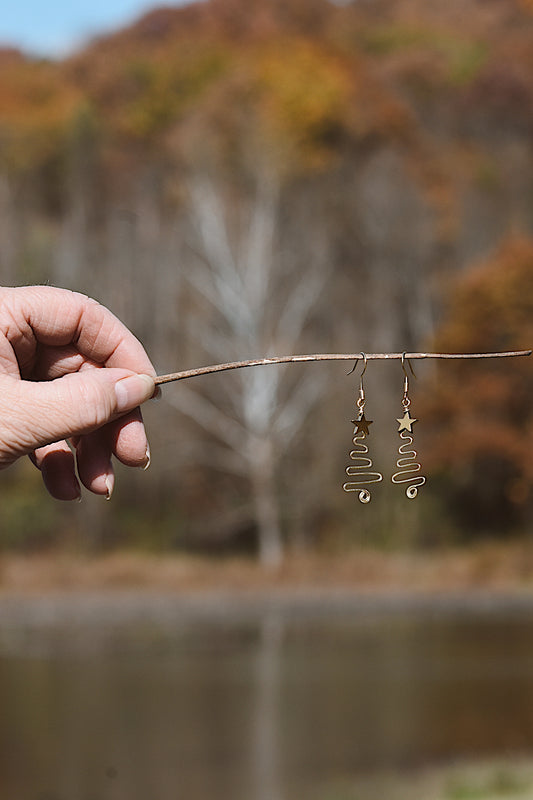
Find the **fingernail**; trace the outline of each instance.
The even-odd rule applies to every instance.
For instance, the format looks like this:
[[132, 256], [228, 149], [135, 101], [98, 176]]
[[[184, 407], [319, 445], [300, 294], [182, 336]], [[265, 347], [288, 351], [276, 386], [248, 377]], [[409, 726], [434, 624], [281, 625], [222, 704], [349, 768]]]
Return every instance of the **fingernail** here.
[[149, 444], [147, 444], [145, 458], [145, 462], [142, 466], [141, 468], [144, 472], [145, 471], [150, 467], [151, 461], [151, 455], [150, 448]]
[[107, 473], [105, 477], [106, 494], [105, 497], [108, 502], [111, 498], [114, 487], [114, 475], [111, 473]]
[[116, 409], [118, 412], [127, 411], [132, 409], [149, 399], [154, 394], [154, 381], [152, 377], [144, 374], [139, 374], [126, 377], [120, 380], [115, 384], [116, 404]]

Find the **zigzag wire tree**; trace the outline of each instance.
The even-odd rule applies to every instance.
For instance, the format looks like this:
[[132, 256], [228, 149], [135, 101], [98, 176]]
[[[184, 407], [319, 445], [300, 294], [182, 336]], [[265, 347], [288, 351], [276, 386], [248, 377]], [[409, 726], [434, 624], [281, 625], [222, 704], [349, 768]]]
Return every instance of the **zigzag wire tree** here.
[[[354, 479], [343, 484], [343, 489], [347, 492], [358, 491], [358, 498], [361, 503], [368, 504], [371, 499], [371, 494], [367, 487], [370, 484], [381, 482], [383, 478], [382, 474], [376, 471], [372, 471], [373, 464], [372, 459], [368, 457], [369, 448], [364, 441], [369, 434], [369, 427], [374, 421], [366, 419], [364, 411], [365, 405], [365, 398], [363, 382], [363, 376], [367, 367], [367, 358], [363, 353], [364, 361], [364, 367], [360, 377], [359, 396], [357, 401], [358, 415], [352, 422], [355, 426], [352, 440], [354, 448], [350, 453], [350, 457], [354, 464], [348, 466], [345, 471], [348, 477]], [[358, 365], [356, 360], [354, 368]]]
[[383, 475], [376, 471], [372, 471], [373, 463], [371, 458], [367, 456], [369, 449], [367, 445], [363, 441], [366, 437], [365, 429], [361, 428], [359, 420], [354, 420], [355, 425], [354, 434], [352, 440], [354, 448], [350, 453], [350, 457], [355, 463], [346, 467], [346, 475], [353, 479], [343, 484], [343, 489], [347, 492], [358, 491], [358, 498], [360, 502], [365, 504], [371, 501], [371, 493], [366, 487], [370, 484], [381, 482], [383, 479]]
[[[398, 452], [399, 456], [396, 463], [398, 471], [391, 476], [392, 483], [399, 484], [409, 483], [406, 489], [406, 498], [415, 499], [418, 493], [418, 488], [426, 483], [426, 478], [418, 474], [421, 470], [421, 465], [416, 461], [417, 453], [414, 449], [410, 449], [413, 443], [412, 427], [418, 420], [410, 415], [410, 410], [411, 401], [408, 395], [409, 383], [408, 375], [405, 365], [405, 357], [402, 357], [402, 367], [404, 371], [404, 391], [402, 401], [403, 417], [397, 419], [399, 426], [398, 430], [400, 438], [404, 443], [399, 445]], [[411, 371], [414, 375], [412, 367], [408, 360]]]
[[[407, 483], [411, 484], [406, 489], [406, 496], [410, 499], [414, 499], [418, 493], [418, 488], [426, 483], [426, 477], [416, 474], [421, 471], [421, 465], [416, 461], [417, 453], [414, 449], [408, 449], [412, 446], [413, 440], [412, 435], [406, 430], [402, 430], [399, 434], [401, 439], [405, 440], [405, 443], [400, 445], [398, 449], [399, 457], [396, 463], [398, 471], [391, 476], [392, 483], [399, 484]], [[418, 420], [412, 420], [413, 423]]]

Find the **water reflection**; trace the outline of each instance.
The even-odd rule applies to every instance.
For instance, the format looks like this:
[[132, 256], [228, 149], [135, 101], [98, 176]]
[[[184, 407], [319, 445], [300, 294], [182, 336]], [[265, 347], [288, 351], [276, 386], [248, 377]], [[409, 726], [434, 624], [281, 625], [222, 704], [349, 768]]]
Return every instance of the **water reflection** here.
[[283, 622], [280, 613], [268, 611], [260, 622], [256, 662], [255, 691], [255, 699], [253, 721], [253, 751], [252, 756], [253, 778], [253, 800], [283, 800], [284, 796], [282, 785], [281, 766], [280, 760], [281, 752], [279, 719], [282, 657]]
[[[82, 603], [65, 614], [40, 612], [21, 616], [16, 609], [0, 609], [0, 795], [18, 800], [175, 800], [182, 797], [188, 800], [292, 800], [341, 796], [328, 791], [340, 781], [357, 783], [360, 777], [454, 759], [530, 752], [533, 735], [533, 612], [430, 614], [426, 613], [332, 614], [301, 614], [276, 605], [252, 613], [194, 615], [176, 599], [165, 613], [118, 615], [111, 599], [86, 616]], [[373, 797], [361, 788], [356, 797]]]

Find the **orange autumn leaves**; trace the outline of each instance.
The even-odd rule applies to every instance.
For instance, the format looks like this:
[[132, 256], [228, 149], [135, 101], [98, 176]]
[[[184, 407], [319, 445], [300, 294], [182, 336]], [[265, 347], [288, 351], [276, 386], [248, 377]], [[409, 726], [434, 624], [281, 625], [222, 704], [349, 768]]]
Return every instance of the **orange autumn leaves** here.
[[[295, 8], [288, 12], [272, 1], [267, 23], [252, 25], [252, 14], [243, 4], [237, 33], [227, 21], [227, 9], [215, 2], [149, 15], [130, 29], [96, 42], [77, 55], [56, 63], [35, 60], [0, 50], [2, 74], [0, 85], [0, 145], [4, 169], [28, 169], [52, 157], [62, 158], [62, 149], [79, 114], [90, 113], [102, 139], [120, 156], [130, 147], [159, 153], [172, 163], [183, 159], [190, 128], [194, 129], [194, 140], [208, 139], [217, 146], [246, 149], [251, 143], [269, 153], [274, 166], [284, 173], [316, 171], [329, 167], [350, 148], [363, 146], [368, 139], [393, 136], [412, 125], [411, 116], [398, 96], [386, 88], [358, 47], [349, 49], [329, 38], [327, 28], [319, 34], [309, 19], [309, 9], [302, 3], [300, 18]], [[317, 3], [317, 14], [333, 20], [336, 12], [327, 3]]]
[[74, 117], [82, 99], [80, 92], [64, 80], [59, 65], [48, 62], [31, 61], [9, 51], [0, 55], [0, 66], [2, 78], [0, 82], [0, 164], [20, 169], [29, 169], [58, 150], [62, 144], [62, 136]]
[[[533, 480], [533, 370], [532, 357], [459, 363], [447, 362], [439, 367], [437, 379], [428, 391], [425, 412], [432, 423], [427, 452], [433, 469], [446, 471], [454, 483], [469, 487], [475, 496], [481, 484], [490, 489], [483, 502], [487, 510], [492, 509], [497, 521], [501, 512], [520, 505], [524, 512], [530, 499]], [[513, 236], [505, 240], [494, 255], [459, 278], [450, 296], [444, 322], [434, 344], [437, 349], [448, 352], [480, 352], [528, 349], [533, 346], [533, 239]]]

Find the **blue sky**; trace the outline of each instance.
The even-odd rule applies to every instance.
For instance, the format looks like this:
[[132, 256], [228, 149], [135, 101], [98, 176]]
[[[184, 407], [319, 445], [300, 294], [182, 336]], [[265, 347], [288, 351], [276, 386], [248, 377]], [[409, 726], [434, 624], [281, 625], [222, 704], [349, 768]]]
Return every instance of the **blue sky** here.
[[163, 5], [181, 5], [185, 0], [159, 0], [78, 0], [0, 0], [0, 45], [13, 45], [33, 54], [55, 57], [66, 54], [92, 36], [118, 28], [130, 22], [152, 7]]

